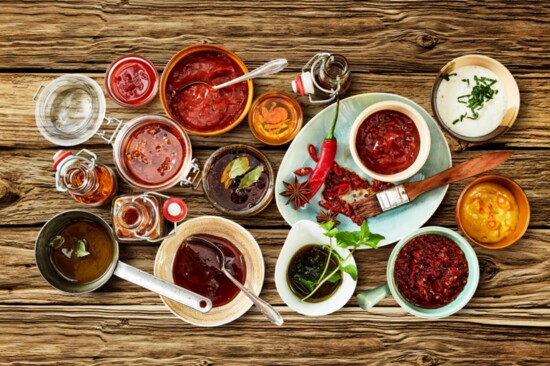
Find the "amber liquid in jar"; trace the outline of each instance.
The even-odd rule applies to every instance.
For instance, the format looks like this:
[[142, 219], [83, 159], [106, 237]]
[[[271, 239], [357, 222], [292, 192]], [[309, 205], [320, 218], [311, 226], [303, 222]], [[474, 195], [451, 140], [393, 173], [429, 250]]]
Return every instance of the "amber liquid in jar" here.
[[110, 202], [117, 190], [118, 185], [116, 177], [113, 171], [109, 167], [99, 162], [94, 168], [90, 169], [90, 164], [86, 162], [82, 162], [69, 166], [63, 174], [63, 182], [72, 197], [77, 201], [85, 204], [99, 206]]
[[120, 241], [126, 241], [153, 240], [157, 239], [165, 234], [165, 222], [161, 212], [162, 199], [156, 196], [144, 194], [145, 195], [129, 195], [117, 197], [113, 202], [113, 223], [115, 234]]
[[[329, 56], [321, 62], [319, 69], [315, 74], [316, 82], [323, 88], [327, 90], [336, 90], [340, 87], [338, 94], [340, 96], [347, 92], [351, 83], [349, 64], [346, 58], [341, 55], [335, 54]], [[320, 94], [319, 97], [327, 97], [328, 95], [322, 91], [315, 88], [315, 94]]]

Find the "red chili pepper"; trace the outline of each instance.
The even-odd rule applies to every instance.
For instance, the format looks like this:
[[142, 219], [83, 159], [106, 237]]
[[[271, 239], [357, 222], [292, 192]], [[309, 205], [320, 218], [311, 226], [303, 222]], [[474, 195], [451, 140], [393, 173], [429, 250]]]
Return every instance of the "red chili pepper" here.
[[337, 98], [336, 103], [336, 111], [332, 125], [330, 130], [323, 142], [320, 155], [319, 160], [308, 181], [308, 186], [310, 193], [306, 196], [309, 201], [320, 189], [323, 185], [327, 177], [334, 162], [337, 150], [337, 141], [334, 136], [334, 130], [338, 119], [339, 101]]
[[295, 175], [302, 176], [306, 176], [310, 174], [314, 170], [310, 167], [304, 167], [300, 168], [295, 171], [294, 172]]
[[317, 154], [316, 148], [313, 144], [309, 144], [308, 147], [308, 152], [310, 156], [313, 161], [318, 162], [319, 160]]
[[338, 164], [335, 162], [334, 162], [331, 168], [332, 171], [335, 175], [340, 176], [342, 175], [342, 171]]
[[339, 196], [344, 194], [350, 191], [350, 184], [346, 183], [343, 183], [335, 187], [336, 191]]
[[325, 208], [326, 209], [331, 209], [332, 207], [329, 203], [324, 201], [320, 201], [319, 204], [321, 206]]

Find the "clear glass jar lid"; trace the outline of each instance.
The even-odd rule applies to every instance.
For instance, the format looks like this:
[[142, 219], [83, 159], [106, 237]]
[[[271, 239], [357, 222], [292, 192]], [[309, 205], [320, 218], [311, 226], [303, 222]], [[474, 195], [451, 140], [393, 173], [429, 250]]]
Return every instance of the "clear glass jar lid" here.
[[61, 146], [73, 146], [81, 143], [91, 138], [98, 130], [105, 116], [105, 97], [101, 88], [97, 82], [87, 76], [78, 74], [67, 74], [56, 79], [46, 86], [39, 95], [37, 100], [35, 114], [37, 126], [40, 132], [48, 141]]

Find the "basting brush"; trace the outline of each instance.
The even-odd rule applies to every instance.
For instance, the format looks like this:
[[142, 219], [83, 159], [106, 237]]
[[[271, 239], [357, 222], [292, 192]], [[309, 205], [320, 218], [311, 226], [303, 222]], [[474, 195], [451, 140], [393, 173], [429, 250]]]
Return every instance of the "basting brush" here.
[[383, 191], [356, 202], [352, 205], [355, 215], [363, 220], [374, 216], [412, 201], [422, 194], [436, 188], [468, 178], [488, 171], [498, 166], [508, 159], [514, 153], [510, 152], [497, 152], [495, 153], [487, 153], [452, 167], [424, 180], [413, 182], [407, 182]]

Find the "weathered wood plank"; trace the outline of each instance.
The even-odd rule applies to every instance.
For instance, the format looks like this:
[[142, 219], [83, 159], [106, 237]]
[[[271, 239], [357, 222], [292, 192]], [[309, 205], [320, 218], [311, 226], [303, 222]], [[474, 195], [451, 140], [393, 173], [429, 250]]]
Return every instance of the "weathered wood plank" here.
[[17, 306], [0, 306], [0, 319], [4, 337], [10, 341], [0, 343], [0, 351], [3, 363], [21, 361], [21, 348], [25, 347], [24, 361], [45, 364], [61, 359], [82, 364], [94, 361], [133, 364], [186, 363], [195, 365], [230, 364], [280, 365], [298, 364], [333, 365], [347, 360], [346, 364], [410, 364], [423, 365], [446, 364], [493, 364], [497, 358], [500, 364], [543, 363], [550, 362], [550, 355], [546, 346], [550, 340], [550, 332], [540, 327], [549, 326], [547, 309], [536, 309], [529, 312], [520, 312], [503, 310], [497, 313], [483, 310], [465, 311], [442, 321], [424, 321], [407, 315], [400, 309], [383, 309], [369, 313], [358, 310], [339, 312], [323, 319], [303, 317], [281, 309], [286, 321], [283, 327], [277, 328], [267, 323], [255, 308], [230, 325], [217, 329], [202, 329], [188, 325], [172, 316], [163, 306]]
[[348, 56], [357, 70], [381, 73], [436, 71], [452, 58], [469, 53], [481, 53], [496, 57], [514, 71], [549, 69], [550, 55], [546, 46], [550, 40], [550, 24], [544, 20], [550, 18], [550, 7], [535, 1], [473, 4], [466, 2], [362, 2], [351, 4], [346, 1], [323, 3], [303, 1], [289, 2], [270, 2], [244, 1], [228, 3], [223, 1], [193, 2], [158, 2], [148, 1], [80, 1], [2, 2], [2, 17], [6, 20], [0, 23], [0, 69], [25, 68], [91, 70], [104, 70], [117, 55], [129, 52], [144, 53], [161, 68], [177, 50], [189, 45], [206, 42], [219, 43], [233, 50], [253, 66], [274, 58], [286, 56], [295, 71], [315, 53], [323, 50], [342, 53]]
[[[0, 147], [19, 147], [36, 149], [55, 146], [42, 137], [36, 128], [35, 117], [35, 104], [31, 98], [40, 85], [49, 83], [61, 74], [10, 74], [0, 74], [0, 98], [3, 102], [3, 106], [0, 110]], [[511, 130], [490, 143], [497, 146], [540, 148], [548, 147], [550, 135], [547, 125], [550, 120], [550, 75], [539, 73], [516, 75], [521, 93], [521, 109], [516, 123]], [[353, 81], [348, 96], [364, 93], [380, 92], [399, 94], [415, 101], [432, 114], [430, 98], [431, 88], [436, 73], [385, 75], [358, 73], [353, 75]], [[211, 147], [224, 145], [231, 141], [244, 141], [255, 146], [266, 147], [249, 132], [247, 118], [236, 129], [220, 136], [206, 137], [190, 136], [194, 147]], [[107, 97], [107, 115], [128, 121], [139, 115], [149, 113], [164, 114], [158, 97], [148, 106], [138, 109], [127, 109], [119, 106]], [[279, 90], [291, 92], [290, 82], [294, 77], [293, 73], [285, 72], [277, 75], [255, 80], [255, 96], [270, 90]], [[313, 105], [304, 98], [299, 97], [304, 113], [304, 121], [308, 121], [324, 107]], [[468, 145], [459, 143], [448, 135], [447, 138], [452, 150], [457, 151]], [[103, 88], [103, 74], [89, 73]], [[95, 137], [83, 145], [95, 145], [105, 143], [100, 138]], [[105, 130], [112, 132], [114, 127], [108, 126]]]
[[[55, 149], [33, 150], [22, 150], [16, 149], [0, 151], [0, 221], [0, 225], [34, 225], [43, 223], [51, 216], [67, 209], [85, 207], [68, 196], [55, 190], [54, 173], [50, 163]], [[521, 150], [515, 152], [511, 159], [492, 172], [512, 177], [525, 189], [531, 204], [531, 226], [548, 226], [547, 220], [550, 215], [550, 208], [544, 199], [550, 196], [550, 173], [548, 169], [548, 153], [543, 150]], [[177, 188], [167, 191], [171, 194], [182, 196], [188, 203], [190, 217], [205, 215], [218, 215], [217, 211], [209, 204], [201, 189], [194, 191], [189, 188]], [[458, 183], [451, 186], [441, 206], [429, 222], [431, 224], [449, 226], [455, 225], [454, 211], [456, 201], [465, 183]], [[285, 224], [277, 209], [276, 205], [273, 201], [267, 209], [257, 216], [257, 220], [239, 219], [234, 220], [245, 225], [280, 226]], [[93, 150], [98, 154], [100, 160], [112, 166], [112, 151], [106, 147]], [[452, 156], [455, 164], [483, 153], [483, 151], [466, 151]], [[285, 151], [264, 149], [277, 169]], [[101, 208], [90, 208], [90, 211], [96, 213], [109, 220], [110, 211], [109, 206]], [[203, 164], [213, 150], [200, 150], [195, 151], [195, 155]], [[130, 187], [121, 181], [121, 193], [128, 192]]]
[[[550, 307], [550, 248], [547, 244], [550, 240], [550, 230], [533, 229], [528, 231], [525, 237], [517, 244], [504, 250], [496, 252], [475, 246], [481, 266], [481, 278], [479, 288], [467, 309], [495, 309], [510, 308], [525, 309]], [[0, 304], [104, 304], [115, 305], [162, 304], [158, 296], [137, 286], [114, 277], [103, 287], [95, 293], [78, 296], [68, 296], [54, 290], [40, 277], [34, 261], [34, 241], [39, 230], [35, 228], [1, 228], [0, 233], [0, 273]], [[266, 273], [262, 296], [268, 301], [277, 305], [284, 305], [276, 291], [273, 277], [276, 260], [289, 230], [283, 229], [250, 229], [260, 245], [266, 265]], [[361, 291], [377, 286], [385, 281], [386, 265], [393, 246], [377, 249], [357, 252], [354, 256], [358, 265], [359, 279], [357, 291]], [[139, 245], [121, 244], [120, 252], [121, 260], [148, 272], [152, 273], [158, 245]], [[394, 307], [398, 305], [391, 297], [381, 302], [380, 307]], [[347, 306], [356, 307], [356, 301], [354, 296]]]

